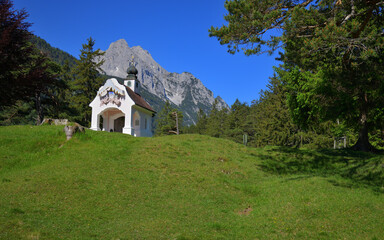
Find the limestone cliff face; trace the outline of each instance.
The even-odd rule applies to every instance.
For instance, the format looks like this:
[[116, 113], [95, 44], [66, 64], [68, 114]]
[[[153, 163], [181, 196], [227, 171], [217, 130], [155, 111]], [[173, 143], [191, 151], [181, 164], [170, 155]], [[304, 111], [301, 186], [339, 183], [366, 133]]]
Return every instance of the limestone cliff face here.
[[[210, 110], [214, 102], [214, 94], [204, 86], [200, 80], [195, 77], [190, 73], [185, 72], [181, 73], [170, 73], [159, 65], [152, 57], [149, 52], [143, 49], [139, 46], [129, 47], [126, 40], [122, 39], [115, 42], [111, 43], [109, 48], [105, 51], [105, 55], [101, 58], [105, 61], [102, 68], [107, 75], [125, 78], [127, 74], [126, 71], [133, 58], [135, 65], [138, 71], [138, 78], [143, 88], [150, 93], [164, 101], [168, 100], [179, 108], [184, 112], [184, 119], [186, 123], [193, 123], [196, 119], [197, 113], [200, 107], [207, 112]], [[218, 108], [228, 108], [228, 105], [219, 97]]]

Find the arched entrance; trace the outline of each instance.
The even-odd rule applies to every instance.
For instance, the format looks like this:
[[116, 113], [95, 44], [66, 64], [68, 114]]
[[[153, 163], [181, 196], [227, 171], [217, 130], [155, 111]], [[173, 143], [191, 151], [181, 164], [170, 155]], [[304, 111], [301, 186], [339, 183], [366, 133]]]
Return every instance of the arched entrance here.
[[114, 130], [115, 132], [119, 132], [122, 133], [123, 131], [124, 126], [125, 122], [125, 117], [123, 116], [121, 117], [120, 117], [114, 120]]
[[102, 130], [104, 131], [113, 132], [123, 132], [123, 130], [125, 122], [125, 115], [123, 112], [116, 108], [107, 108], [109, 109], [105, 109], [103, 112], [99, 113], [103, 120], [102, 119], [103, 126]]

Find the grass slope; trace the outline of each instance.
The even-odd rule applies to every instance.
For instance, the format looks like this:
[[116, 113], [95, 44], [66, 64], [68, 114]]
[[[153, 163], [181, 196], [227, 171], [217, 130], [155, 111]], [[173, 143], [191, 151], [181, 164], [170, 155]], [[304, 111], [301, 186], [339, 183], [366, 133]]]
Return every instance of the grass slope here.
[[302, 151], [282, 148], [253, 149], [225, 140], [196, 135], [186, 135], [151, 138], [135, 138], [124, 134], [87, 131], [86, 135], [78, 135], [66, 142], [62, 127], [44, 126], [14, 126], [0, 128], [0, 239], [378, 239], [384, 236], [384, 222], [383, 165], [382, 156], [341, 152]]

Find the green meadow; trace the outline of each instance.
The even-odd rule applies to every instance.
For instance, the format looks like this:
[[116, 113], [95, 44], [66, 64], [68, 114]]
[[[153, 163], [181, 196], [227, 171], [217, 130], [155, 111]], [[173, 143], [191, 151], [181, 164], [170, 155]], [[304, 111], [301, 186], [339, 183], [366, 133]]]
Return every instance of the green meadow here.
[[362, 153], [345, 150], [309, 150], [273, 147], [259, 149], [251, 148], [226, 140], [199, 135], [186, 135], [146, 138], [136, 138], [118, 133], [96, 132], [88, 130], [66, 142], [62, 126], [12, 126], [0, 128], [0, 239], [311, 239], [384, 239], [384, 155]]

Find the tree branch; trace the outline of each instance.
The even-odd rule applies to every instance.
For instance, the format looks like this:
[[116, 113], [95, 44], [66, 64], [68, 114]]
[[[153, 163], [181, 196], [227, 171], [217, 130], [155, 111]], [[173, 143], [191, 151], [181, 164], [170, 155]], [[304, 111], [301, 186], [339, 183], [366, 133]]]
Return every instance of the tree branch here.
[[351, 7], [352, 5], [351, 9], [351, 13], [345, 17], [346, 18], [342, 21], [341, 25], [345, 24], [348, 19], [349, 19], [354, 16], [355, 16], [355, 12], [356, 14], [355, 9], [354, 0], [351, 0]]
[[[304, 2], [295, 6], [287, 7], [283, 7], [281, 6], [276, 8], [284, 9], [282, 8], [288, 8], [288, 10], [283, 12], [282, 13], [282, 14], [274, 19], [273, 20], [272, 22], [276, 22], [273, 24], [271, 24], [271, 26], [266, 28], [262, 31], [258, 33], [258, 35], [262, 35], [266, 33], [267, 31], [272, 29], [281, 28], [280, 25], [285, 22], [286, 18], [288, 18], [292, 10], [297, 7], [305, 7], [309, 5], [313, 0], [308, 0]], [[274, 10], [276, 10], [275, 8]]]
[[376, 5], [376, 3], [374, 3], [370, 8], [368, 11], [368, 12], [364, 21], [360, 27], [357, 32], [353, 33], [352, 32], [352, 36], [353, 38], [357, 38], [361, 35], [360, 34], [365, 28], [372, 16], [373, 10], [375, 9]]

